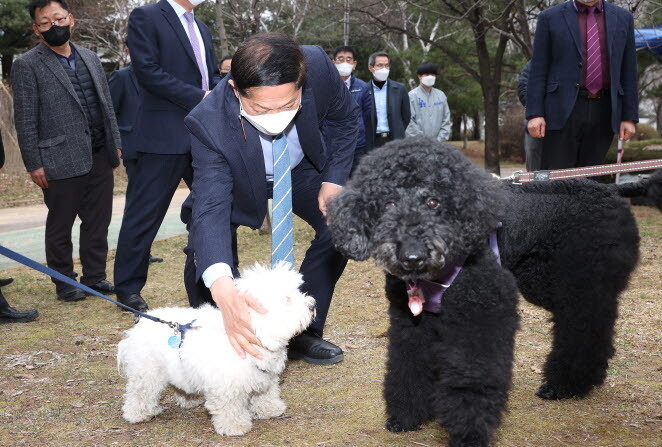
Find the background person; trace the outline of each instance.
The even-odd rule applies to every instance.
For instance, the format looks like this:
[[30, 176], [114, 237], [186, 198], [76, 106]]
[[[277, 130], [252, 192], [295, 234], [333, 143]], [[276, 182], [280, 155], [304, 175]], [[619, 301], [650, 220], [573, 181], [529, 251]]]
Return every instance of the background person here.
[[[524, 142], [524, 146], [526, 170], [530, 172], [540, 170], [541, 168], [541, 161], [543, 146], [543, 138], [535, 138], [531, 136], [528, 130], [528, 121], [525, 119]], [[529, 60], [525, 65], [519, 77], [518, 84], [518, 96], [522, 105], [526, 108], [527, 88], [531, 62]]]
[[224, 78], [231, 70], [231, 66], [233, 55], [227, 55], [222, 57], [219, 63], [219, 69], [221, 77]]
[[381, 146], [387, 142], [405, 137], [405, 133], [411, 117], [409, 98], [405, 86], [398, 82], [389, 79], [390, 69], [390, 56], [384, 52], [377, 52], [369, 56], [368, 67], [374, 78], [369, 82], [371, 89], [373, 108], [370, 118], [365, 124], [367, 146], [368, 150]]
[[143, 90], [143, 105], [138, 116], [137, 154], [131, 189], [127, 191], [126, 206], [118, 241], [114, 274], [119, 302], [139, 310], [145, 310], [149, 307], [140, 294], [147, 280], [151, 246], [164, 218], [174, 194], [182, 179], [190, 187], [193, 175], [190, 151], [190, 139], [184, 124], [184, 118], [209, 92], [220, 79], [210, 29], [194, 16], [193, 9], [202, 1], [174, 0], [162, 0], [157, 3], [135, 8], [129, 17], [128, 42], [131, 52], [133, 70]]
[[433, 87], [435, 83], [438, 72], [437, 66], [431, 63], [423, 63], [418, 68], [417, 73], [420, 83], [420, 85], [409, 92], [409, 97], [411, 113], [411, 120], [406, 130], [406, 136], [413, 136], [422, 135], [436, 139], [437, 141], [444, 142], [449, 139], [451, 127], [451, 117], [447, 97], [442, 91]]
[[359, 117], [360, 126], [358, 131], [356, 147], [353, 158], [352, 173], [357, 165], [360, 159], [366, 152], [366, 147], [365, 122], [371, 119], [372, 107], [372, 98], [369, 84], [356, 77], [354, 71], [357, 65], [357, 54], [351, 46], [339, 46], [334, 50], [333, 60], [341, 78], [349, 90], [352, 96], [359, 106], [361, 110]]
[[[290, 180], [292, 209], [284, 216], [298, 215], [316, 231], [300, 267], [304, 283], [300, 289], [316, 299], [316, 317], [309, 328], [290, 342], [289, 357], [317, 364], [330, 364], [343, 360], [343, 349], [322, 339], [326, 318], [336, 283], [343, 271], [347, 261], [334, 247], [324, 214], [327, 202], [340, 191], [349, 176], [358, 129], [359, 109], [326, 53], [319, 47], [299, 46], [288, 36], [266, 33], [253, 36], [241, 44], [234, 57], [232, 73], [186, 119], [192, 141], [193, 164], [195, 172], [192, 192], [183, 207], [182, 214], [190, 229], [185, 280], [190, 303], [194, 308], [210, 301], [220, 307], [229, 341], [240, 355], [259, 356], [256, 337], [251, 328], [248, 307], [262, 310], [250, 296], [239, 295], [232, 280], [238, 273], [236, 229], [241, 225], [258, 229], [267, 213], [267, 200]], [[277, 216], [280, 204], [274, 197], [272, 244], [278, 233]], [[285, 175], [276, 179], [276, 162], [285, 160]], [[284, 223], [288, 236], [292, 230], [291, 224]], [[289, 240], [287, 254], [293, 248]], [[274, 161], [274, 151], [281, 155]]]
[[[71, 232], [75, 218], [80, 216], [80, 260], [83, 271], [81, 283], [105, 294], [114, 293], [114, 287], [106, 278], [106, 265], [108, 249], [107, 234], [111, 218], [114, 180], [113, 170], [119, 163], [120, 138], [105, 73], [97, 54], [69, 41], [75, 21], [64, 0], [35, 0], [28, 6], [33, 22], [32, 29], [41, 42], [14, 62], [11, 75], [14, 98], [15, 125], [23, 161], [33, 181], [42, 189], [48, 211], [45, 242], [47, 263], [49, 267], [71, 278], [78, 276], [73, 269]], [[53, 279], [58, 298], [63, 301], [77, 301], [85, 298], [85, 293], [80, 289]]]
[[536, 28], [527, 95], [526, 115], [529, 133], [536, 138], [544, 137], [541, 169], [556, 169], [596, 165], [602, 163], [615, 134], [625, 141], [635, 134], [635, 124], [638, 120], [637, 63], [634, 42], [634, 24], [632, 14], [624, 9], [602, 0], [583, 1], [573, 0], [550, 8], [540, 14]]

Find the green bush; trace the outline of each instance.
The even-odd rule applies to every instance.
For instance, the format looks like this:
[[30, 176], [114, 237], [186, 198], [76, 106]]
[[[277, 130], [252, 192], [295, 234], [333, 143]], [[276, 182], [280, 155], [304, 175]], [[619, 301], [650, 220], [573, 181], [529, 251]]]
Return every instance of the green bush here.
[[[638, 161], [662, 158], [662, 150], [645, 150], [644, 148], [653, 144], [662, 145], [662, 139], [656, 139], [652, 140], [640, 141], [626, 143], [624, 152], [622, 162], [627, 162]], [[605, 158], [605, 164], [615, 163], [617, 158], [617, 151], [615, 148], [611, 148], [608, 152]]]
[[650, 125], [646, 124], [638, 123], [636, 129], [636, 139], [640, 141], [644, 140], [648, 140], [660, 138], [660, 135], [656, 129]]

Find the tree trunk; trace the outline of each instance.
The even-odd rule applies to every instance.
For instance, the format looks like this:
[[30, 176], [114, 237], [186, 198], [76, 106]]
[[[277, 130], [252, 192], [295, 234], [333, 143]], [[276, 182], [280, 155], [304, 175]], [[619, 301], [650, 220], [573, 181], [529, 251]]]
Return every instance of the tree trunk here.
[[480, 141], [482, 138], [482, 127], [483, 119], [481, 111], [476, 111], [474, 114], [473, 119], [474, 123], [472, 135], [472, 139], [476, 141]]
[[499, 90], [498, 86], [484, 86], [483, 91], [485, 110], [485, 169], [489, 172], [500, 175], [499, 154], [499, 128], [498, 124], [499, 116]]
[[222, 0], [216, 0], [215, 11], [216, 25], [217, 23], [219, 37], [220, 41], [220, 45], [221, 57], [223, 57], [230, 54], [229, 50], [228, 41], [225, 28], [223, 17], [223, 10]]
[[456, 114], [452, 115], [451, 138], [452, 141], [460, 141], [462, 138], [461, 130], [462, 120], [462, 116], [459, 114]]
[[468, 136], [467, 119], [467, 115], [463, 113], [462, 118], [464, 131], [463, 132], [463, 149], [467, 150], [468, 144], [468, 140], [467, 142]]
[[2, 80], [8, 84], [10, 83], [10, 74], [13, 63], [14, 54], [3, 53], [1, 54], [2, 60]]

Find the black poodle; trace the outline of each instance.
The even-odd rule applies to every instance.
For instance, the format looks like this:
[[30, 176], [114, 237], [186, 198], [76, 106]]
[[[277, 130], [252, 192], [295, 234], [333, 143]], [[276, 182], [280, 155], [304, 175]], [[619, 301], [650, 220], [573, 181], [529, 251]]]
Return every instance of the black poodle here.
[[[450, 433], [450, 446], [487, 446], [504, 410], [511, 382], [514, 338], [518, 325], [517, 301], [518, 289], [527, 300], [553, 313], [553, 347], [544, 367], [544, 381], [536, 394], [545, 399], [561, 399], [584, 395], [604, 382], [609, 359], [614, 355], [613, 336], [619, 297], [638, 261], [639, 234], [627, 202], [619, 196], [618, 187], [603, 185], [591, 180], [566, 180], [513, 185], [498, 180], [474, 165], [454, 147], [421, 137], [392, 142], [364, 157], [346, 188], [330, 205], [330, 224], [338, 249], [349, 258], [362, 261], [371, 256], [386, 271], [386, 295], [390, 303], [389, 349], [384, 390], [388, 420], [385, 427], [394, 432], [415, 430], [424, 422], [435, 419]], [[642, 192], [642, 187], [630, 185], [624, 194], [635, 195]]]

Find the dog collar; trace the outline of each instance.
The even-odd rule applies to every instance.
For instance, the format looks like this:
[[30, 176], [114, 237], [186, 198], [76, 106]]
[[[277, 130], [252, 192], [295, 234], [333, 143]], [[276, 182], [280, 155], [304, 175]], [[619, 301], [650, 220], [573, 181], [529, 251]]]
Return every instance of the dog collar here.
[[[441, 312], [442, 297], [444, 293], [452, 284], [462, 269], [466, 258], [464, 258], [458, 263], [450, 266], [444, 269], [437, 280], [433, 281], [422, 279], [407, 282], [407, 290], [409, 298], [408, 306], [415, 317], [425, 311], [437, 314]], [[496, 257], [498, 263], [501, 264], [500, 252], [499, 252], [496, 229], [489, 235], [489, 242], [490, 248]], [[498, 228], [503, 225], [499, 221]]]

